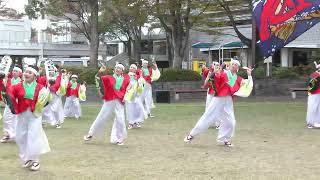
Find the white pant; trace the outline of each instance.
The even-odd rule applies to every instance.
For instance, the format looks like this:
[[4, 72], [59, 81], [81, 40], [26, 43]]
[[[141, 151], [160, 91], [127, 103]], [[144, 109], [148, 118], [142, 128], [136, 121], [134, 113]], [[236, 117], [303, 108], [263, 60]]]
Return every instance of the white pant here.
[[66, 100], [64, 108], [64, 117], [73, 117], [78, 118], [82, 116], [81, 112], [80, 101], [79, 103], [79, 98], [78, 98], [74, 96], [68, 96], [70, 97], [66, 97]]
[[[213, 94], [208, 94], [207, 92], [206, 105], [205, 110], [207, 110], [208, 109], [210, 104], [212, 100], [216, 98]], [[215, 117], [218, 119], [216, 120], [214, 120], [214, 124], [216, 127], [220, 126], [221, 119], [219, 117]]]
[[16, 122], [17, 116], [18, 115], [12, 114], [12, 113], [10, 109], [6, 104], [5, 107], [3, 114], [3, 131], [9, 135], [10, 139], [16, 138], [15, 137], [16, 126], [17, 120]]
[[319, 126], [320, 124], [320, 94], [313, 94], [308, 96], [308, 101], [307, 114], [306, 121], [307, 119], [307, 124], [314, 126]]
[[52, 125], [60, 124], [64, 122], [64, 111], [62, 103], [61, 97], [55, 94], [53, 94], [53, 96], [52, 100], [44, 109], [42, 117], [43, 121], [45, 121], [45, 120]]
[[209, 126], [219, 119], [221, 120], [220, 128], [219, 129], [218, 136], [217, 140], [220, 142], [229, 141], [234, 134], [235, 126], [236, 121], [235, 120], [234, 116], [233, 101], [231, 96], [226, 96], [224, 97], [215, 97], [210, 103], [208, 108], [201, 117], [195, 126], [190, 133], [191, 136], [195, 136], [203, 132], [209, 128]]
[[151, 109], [154, 107], [152, 95], [152, 85], [148, 83], [145, 83], [143, 91], [141, 95], [141, 99], [143, 104], [145, 105], [144, 107], [147, 114], [150, 114], [151, 113]]
[[123, 142], [127, 135], [126, 127], [125, 122], [124, 105], [120, 103], [119, 99], [114, 99], [116, 100], [106, 101], [104, 102], [102, 107], [98, 115], [93, 123], [90, 128], [88, 135], [99, 138], [103, 138], [104, 136], [105, 129], [106, 123], [112, 114], [113, 111], [115, 113], [115, 117], [112, 129], [110, 140], [111, 143]]
[[38, 161], [39, 161], [39, 156], [50, 151], [50, 149], [46, 135], [42, 128], [42, 120], [41, 116], [39, 117], [35, 117], [30, 110], [31, 109], [29, 109], [22, 113], [17, 115], [16, 139], [16, 142], [19, 148], [19, 154], [22, 162], [24, 163], [29, 160]]
[[143, 122], [146, 117], [146, 113], [145, 113], [143, 105], [140, 97], [136, 97], [133, 101], [129, 103], [128, 101], [126, 104], [126, 111], [128, 123], [131, 124]]

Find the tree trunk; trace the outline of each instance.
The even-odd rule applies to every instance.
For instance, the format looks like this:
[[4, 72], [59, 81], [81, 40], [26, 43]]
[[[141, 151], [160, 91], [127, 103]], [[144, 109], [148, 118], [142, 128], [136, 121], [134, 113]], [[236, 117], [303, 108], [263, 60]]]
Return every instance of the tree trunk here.
[[99, 43], [98, 24], [98, 1], [96, 0], [91, 0], [90, 5], [91, 13], [90, 20], [91, 24], [90, 29], [90, 35], [91, 39], [90, 44], [90, 66], [93, 67], [98, 67], [98, 55]]
[[172, 29], [172, 38], [173, 56], [173, 68], [181, 69], [182, 67], [182, 61], [184, 57], [182, 46], [183, 42], [183, 29], [182, 32], [178, 23], [180, 22], [176, 23], [175, 23]]
[[173, 50], [171, 40], [171, 36], [169, 32], [166, 32], [166, 40], [167, 44], [166, 42], [167, 48], [167, 53], [169, 65], [169, 67], [173, 67]]
[[138, 28], [135, 28], [134, 32], [134, 36], [132, 42], [133, 40], [133, 57], [135, 62], [137, 61], [139, 62], [141, 58], [141, 27], [136, 27]]

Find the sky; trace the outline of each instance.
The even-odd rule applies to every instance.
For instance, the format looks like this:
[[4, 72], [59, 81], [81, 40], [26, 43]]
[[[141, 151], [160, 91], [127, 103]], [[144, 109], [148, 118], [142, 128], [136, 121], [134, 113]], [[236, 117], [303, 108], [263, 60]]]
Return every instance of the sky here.
[[21, 13], [24, 12], [24, 6], [27, 5], [28, 1], [29, 0], [3, 0], [3, 3], [6, 7], [14, 9]]

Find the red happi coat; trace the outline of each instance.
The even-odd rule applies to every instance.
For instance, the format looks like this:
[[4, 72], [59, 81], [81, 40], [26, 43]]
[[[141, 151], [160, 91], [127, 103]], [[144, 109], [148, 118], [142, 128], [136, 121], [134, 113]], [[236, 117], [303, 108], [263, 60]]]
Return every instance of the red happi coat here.
[[50, 91], [54, 93], [55, 93], [59, 90], [61, 82], [62, 75], [61, 71], [58, 76], [57, 76], [54, 84], [50, 86]]
[[[207, 93], [210, 94], [214, 94], [215, 92], [215, 91], [209, 83], [209, 81], [206, 85], [205, 83], [205, 88], [209, 88], [208, 89]], [[209, 74], [210, 70], [209, 68], [205, 68], [203, 71], [203, 74], [204, 82]], [[215, 80], [214, 83], [217, 88], [217, 84]], [[212, 71], [214, 71], [213, 67], [211, 70]]]
[[66, 93], [66, 95], [64, 96], [68, 97], [72, 96], [79, 97], [80, 82], [79, 84], [78, 82], [77, 85], [75, 89], [70, 88], [72, 87], [72, 85], [70, 81], [67, 86]]
[[14, 108], [17, 115], [18, 114], [23, 113], [25, 111], [29, 108], [31, 108], [31, 112], [33, 112], [35, 110], [35, 106], [37, 102], [38, 96], [40, 91], [43, 87], [41, 84], [37, 83], [36, 86], [33, 100], [24, 98], [25, 94], [25, 91], [23, 85], [23, 81], [18, 84], [11, 86], [11, 88], [9, 92], [8, 92], [12, 99], [14, 104]]
[[[0, 91], [2, 91], [2, 84], [4, 88], [5, 86], [5, 88], [8, 94], [10, 90], [11, 92], [11, 80], [13, 77], [12, 75], [12, 78], [8, 77], [6, 84], [7, 85], [4, 85], [3, 80], [4, 79], [0, 79], [0, 85], [1, 83], [0, 87]], [[2, 96], [0, 96], [0, 101], [2, 101]], [[21, 76], [20, 79], [22, 79]]]
[[36, 82], [42, 85], [42, 86], [47, 87], [47, 79], [45, 75], [41, 76], [38, 76], [36, 81], [38, 81]]
[[217, 95], [215, 95], [220, 97], [225, 96], [231, 96], [240, 89], [242, 78], [239, 76], [238, 75], [235, 83], [233, 87], [232, 87], [228, 84], [228, 79], [227, 72], [223, 71], [221, 73], [217, 74], [215, 74], [214, 79], [216, 85], [217, 91]]
[[149, 76], [145, 76], [141, 68], [139, 70], [138, 68], [136, 72], [137, 78], [138, 80], [140, 77], [140, 71], [143, 75], [142, 76], [145, 80], [146, 81], [150, 84], [152, 83], [152, 78], [151, 80], [152, 74], [152, 68], [148, 68], [149, 74]]
[[101, 98], [104, 99], [106, 101], [110, 101], [118, 98], [119, 99], [121, 103], [125, 103], [123, 101], [125, 93], [127, 88], [130, 83], [130, 79], [128, 75], [124, 75], [124, 78], [121, 86], [119, 91], [118, 91], [114, 89], [114, 85], [116, 84], [116, 81], [114, 77], [110, 75], [100, 77], [103, 84], [104, 92], [104, 96]]
[[[314, 94], [320, 94], [320, 86], [319, 86], [316, 88], [317, 89], [309, 93]], [[318, 72], [314, 72], [312, 76], [312, 78], [318, 78], [320, 76]]]
[[[57, 76], [54, 84], [50, 86], [50, 91], [54, 93], [55, 93], [59, 90], [62, 76], [62, 75], [61, 71], [58, 76]], [[45, 76], [41, 76], [37, 78], [37, 83], [39, 83], [45, 87], [47, 87], [47, 83], [48, 84], [46, 76], [44, 75]]]

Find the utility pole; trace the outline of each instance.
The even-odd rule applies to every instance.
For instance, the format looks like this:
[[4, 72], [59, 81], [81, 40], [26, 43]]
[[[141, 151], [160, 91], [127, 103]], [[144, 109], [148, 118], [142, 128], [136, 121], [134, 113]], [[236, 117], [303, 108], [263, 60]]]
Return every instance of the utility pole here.
[[[257, 39], [256, 34], [256, 22], [253, 12], [252, 13], [252, 32], [251, 49], [251, 62], [249, 62], [249, 67], [250, 65], [253, 69], [254, 68], [256, 55], [256, 44], [257, 40], [255, 39]], [[252, 73], [253, 82], [254, 84], [252, 94], [254, 96], [256, 95], [255, 90], [255, 84], [256, 80], [254, 70]]]

